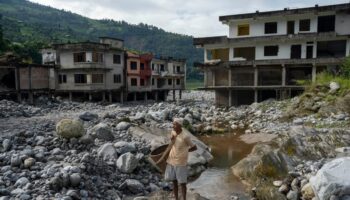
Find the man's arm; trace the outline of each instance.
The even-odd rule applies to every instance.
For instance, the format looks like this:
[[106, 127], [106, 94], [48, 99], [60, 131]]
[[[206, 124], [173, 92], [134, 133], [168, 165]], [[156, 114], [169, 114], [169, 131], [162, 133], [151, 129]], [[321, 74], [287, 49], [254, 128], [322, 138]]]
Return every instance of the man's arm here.
[[190, 138], [191, 137], [186, 137], [185, 142], [186, 140], [187, 145], [191, 148], [189, 148], [189, 152], [191, 152], [197, 150], [197, 146], [194, 144]]

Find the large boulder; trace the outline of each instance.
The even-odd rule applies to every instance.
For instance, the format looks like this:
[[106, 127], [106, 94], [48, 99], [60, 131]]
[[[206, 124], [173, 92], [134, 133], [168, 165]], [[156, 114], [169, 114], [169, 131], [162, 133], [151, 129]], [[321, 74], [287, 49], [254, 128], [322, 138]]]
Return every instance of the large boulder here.
[[332, 195], [338, 196], [340, 200], [344, 197], [350, 197], [350, 175], [349, 171], [350, 167], [350, 157], [346, 157], [344, 158], [339, 158], [325, 164], [318, 172], [315, 176], [310, 178], [310, 183], [314, 190], [317, 198], [322, 200], [325, 199], [330, 199]]
[[119, 155], [129, 152], [135, 152], [136, 150], [136, 148], [135, 143], [131, 142], [119, 141], [114, 144], [114, 148], [115, 147]]
[[118, 158], [116, 165], [117, 164], [118, 169], [124, 173], [129, 173], [133, 172], [136, 167], [137, 167], [138, 163], [138, 159], [131, 153], [126, 153], [122, 155]]
[[130, 191], [131, 193], [136, 194], [142, 193], [144, 190], [144, 185], [139, 181], [135, 179], [127, 179], [119, 186], [119, 190], [126, 190], [126, 189]]
[[80, 114], [79, 117], [81, 120], [86, 121], [90, 121], [98, 118], [98, 115], [94, 113], [88, 112], [84, 112]]
[[117, 130], [121, 131], [126, 130], [132, 125], [130, 123], [122, 121], [123, 122], [119, 122], [116, 127], [117, 129]]
[[112, 143], [107, 143], [103, 145], [98, 149], [98, 156], [104, 159], [104, 160], [117, 159], [118, 155], [117, 156], [117, 152], [114, 147]]
[[107, 124], [103, 123], [99, 123], [92, 128], [90, 132], [92, 137], [107, 141], [111, 141], [114, 140], [114, 137], [112, 133], [111, 129]]
[[82, 123], [78, 120], [70, 119], [62, 119], [56, 126], [56, 131], [58, 135], [62, 137], [67, 139], [74, 138], [78, 138], [84, 135], [85, 134], [85, 130]]

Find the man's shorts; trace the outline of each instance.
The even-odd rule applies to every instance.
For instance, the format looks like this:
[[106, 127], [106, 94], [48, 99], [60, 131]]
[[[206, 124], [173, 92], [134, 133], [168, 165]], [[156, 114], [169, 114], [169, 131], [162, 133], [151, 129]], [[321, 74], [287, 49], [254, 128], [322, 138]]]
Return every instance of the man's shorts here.
[[188, 171], [187, 166], [175, 166], [168, 164], [167, 164], [164, 177], [166, 181], [173, 181], [177, 180], [179, 184], [183, 183], [187, 183], [187, 181]]

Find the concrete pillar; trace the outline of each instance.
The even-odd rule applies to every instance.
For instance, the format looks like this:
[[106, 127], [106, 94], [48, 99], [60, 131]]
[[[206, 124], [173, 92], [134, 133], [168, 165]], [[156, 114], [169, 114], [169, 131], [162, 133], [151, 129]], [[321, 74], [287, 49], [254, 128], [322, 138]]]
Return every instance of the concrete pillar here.
[[104, 92], [102, 92], [102, 101], [105, 102], [106, 100], [105, 95], [106, 97], [106, 93]]
[[286, 69], [284, 63], [282, 66], [282, 86], [285, 86], [286, 84]]
[[112, 92], [109, 92], [109, 102], [112, 103]]
[[124, 92], [122, 90], [120, 93], [120, 103], [124, 103]]
[[89, 101], [92, 101], [92, 95], [93, 94], [89, 93]]
[[30, 90], [28, 94], [29, 102], [31, 104], [33, 104], [34, 100], [33, 99], [33, 94]]
[[17, 94], [17, 100], [20, 104], [22, 100], [22, 98], [21, 93], [19, 91]]
[[72, 101], [73, 97], [72, 92], [69, 92], [69, 101]]
[[255, 65], [254, 70], [254, 86], [257, 87], [258, 85], [258, 69]]
[[208, 60], [207, 53], [207, 49], [204, 49], [204, 62], [207, 62]]
[[231, 67], [228, 71], [228, 77], [229, 87], [233, 86], [232, 85], [232, 70]]
[[134, 94], [134, 101], [137, 101], [137, 96], [136, 92], [132, 93]]
[[215, 82], [216, 76], [214, 69], [212, 72], [212, 82], [213, 80], [212, 86], [216, 86], [215, 85], [216, 80]]
[[145, 92], [144, 96], [144, 100], [147, 101], [148, 101], [147, 92]]
[[155, 101], [158, 101], [158, 91], [155, 91]]
[[204, 72], [204, 87], [206, 88], [208, 85], [207, 81], [208, 77], [207, 79], [208, 75], [208, 71], [206, 69]]
[[312, 82], [315, 82], [316, 80], [317, 70], [316, 72], [317, 68], [315, 64], [313, 64], [312, 69]]
[[228, 97], [229, 101], [228, 99], [229, 103], [228, 104], [230, 108], [232, 105], [232, 91], [230, 88], [229, 93], [229, 99]]
[[254, 90], [254, 102], [258, 102], [258, 90]]
[[182, 90], [179, 90], [179, 98], [181, 101], [182, 97]]
[[174, 89], [173, 91], [173, 101], [177, 100], [176, 99], [176, 93]]
[[348, 39], [346, 45], [346, 56], [349, 56], [350, 54], [350, 39]]

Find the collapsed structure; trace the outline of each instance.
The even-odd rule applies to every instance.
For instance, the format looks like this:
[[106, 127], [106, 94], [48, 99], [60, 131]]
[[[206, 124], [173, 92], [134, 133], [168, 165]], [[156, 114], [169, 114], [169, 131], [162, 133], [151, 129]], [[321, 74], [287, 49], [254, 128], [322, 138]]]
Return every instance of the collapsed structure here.
[[198, 48], [204, 48], [204, 63], [195, 63], [195, 66], [201, 68], [204, 72], [204, 85], [202, 89], [215, 91], [216, 103], [220, 105], [233, 106], [263, 101], [270, 98], [281, 99], [292, 97], [303, 91], [304, 87], [297, 83], [307, 80], [315, 81], [317, 73], [328, 69], [335, 68], [341, 64], [345, 57], [349, 56], [350, 46], [350, 28], [350, 3], [336, 5], [308, 7], [310, 8], [290, 9], [286, 8], [283, 10], [232, 15], [220, 16], [219, 20], [224, 24], [229, 26], [229, 36], [194, 38], [194, 45]]
[[126, 100], [132, 101], [141, 100], [165, 100], [170, 90], [173, 91], [173, 97], [175, 101], [176, 95], [175, 91], [179, 91], [179, 98], [181, 98], [181, 93], [185, 88], [185, 82], [186, 60], [179, 60], [171, 58], [162, 58], [147, 54], [140, 55], [128, 52], [124, 48], [124, 41], [119, 39], [107, 37], [101, 37], [99, 43], [95, 42], [82, 42], [76, 43], [54, 44], [48, 49], [42, 49], [42, 64], [25, 64], [17, 60], [13, 61], [6, 59], [0, 63], [0, 93], [5, 95], [16, 94], [19, 101], [21, 101], [22, 97], [27, 98], [31, 103], [33, 100], [33, 96], [46, 93], [65, 96], [71, 100], [76, 99], [87, 99], [91, 101], [100, 101], [118, 102], [122, 103]]

